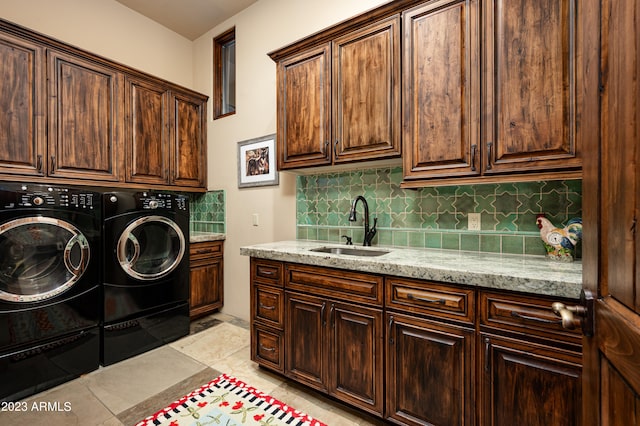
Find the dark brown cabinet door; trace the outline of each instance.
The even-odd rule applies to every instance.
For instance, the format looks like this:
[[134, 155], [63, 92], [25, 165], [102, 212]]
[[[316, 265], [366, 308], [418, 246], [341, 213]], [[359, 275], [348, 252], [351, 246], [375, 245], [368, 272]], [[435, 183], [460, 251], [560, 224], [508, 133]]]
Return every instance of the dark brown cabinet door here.
[[0, 34], [0, 112], [0, 173], [22, 175], [41, 176], [46, 172], [44, 162], [46, 137], [45, 124], [45, 108], [44, 49], [40, 45], [5, 34]]
[[206, 133], [205, 129], [206, 123], [206, 99], [196, 99], [187, 95], [173, 92], [172, 97], [172, 105], [171, 109], [172, 115], [171, 123], [170, 146], [171, 175], [170, 182], [173, 185], [189, 187], [206, 187]]
[[93, 179], [105, 181], [116, 181], [120, 179], [121, 165], [118, 156], [122, 151], [121, 122], [120, 116], [123, 103], [122, 85], [122, 74], [112, 69], [94, 62], [60, 52], [50, 50], [48, 54], [49, 108], [48, 120], [49, 126], [48, 141], [49, 167], [48, 172], [50, 176], [80, 179]]
[[527, 426], [539, 426], [558, 425], [577, 426], [581, 425], [581, 380], [582, 368], [580, 355], [552, 347], [481, 334], [481, 348], [478, 352], [482, 371], [479, 390], [483, 408], [479, 425], [506, 426], [518, 425]]
[[437, 177], [473, 176], [480, 174], [479, 117], [479, 67], [477, 57], [479, 46], [477, 38], [478, 24], [477, 4], [474, 0], [458, 1], [430, 2], [403, 13], [403, 100], [404, 130], [403, 167], [406, 180]]
[[484, 124], [483, 141], [486, 157], [483, 165], [485, 174], [497, 173], [577, 168], [581, 166], [576, 138], [577, 91], [576, 70], [581, 64], [577, 48], [576, 31], [578, 27], [578, 9], [576, 0], [543, 0], [539, 1], [519, 0], [488, 0], [484, 2], [484, 56], [483, 60], [484, 84], [483, 98], [484, 112]]
[[387, 313], [386, 322], [389, 326], [389, 333], [387, 337], [387, 417], [403, 424], [414, 425], [432, 424], [437, 425], [473, 425], [475, 405], [473, 400], [475, 391], [473, 354], [474, 342], [474, 331], [446, 325], [403, 315]]
[[125, 89], [125, 136], [126, 158], [126, 182], [158, 184], [167, 184], [169, 180], [169, 93], [166, 87], [135, 79], [127, 78]]
[[327, 328], [327, 319], [328, 301], [310, 296], [287, 293], [286, 298], [285, 342], [286, 348], [286, 374], [297, 381], [324, 392], [328, 392], [328, 373]]
[[190, 247], [190, 316], [193, 318], [205, 315], [213, 312], [223, 307], [224, 295], [223, 260], [223, 241], [215, 241], [213, 242], [204, 242], [192, 243]]
[[277, 122], [278, 168], [284, 169], [331, 164], [331, 65], [330, 44], [328, 43], [298, 54], [278, 62]]
[[401, 151], [400, 136], [400, 20], [398, 14], [390, 18], [346, 35], [334, 40], [332, 48], [333, 58], [333, 129], [334, 163], [348, 162], [360, 159], [373, 159], [382, 157], [399, 156]]
[[372, 413], [381, 415], [384, 409], [383, 364], [383, 325], [382, 310], [363, 307], [354, 305], [331, 302], [329, 309], [329, 316], [331, 335], [331, 344], [329, 348], [331, 355], [330, 393], [339, 398]]

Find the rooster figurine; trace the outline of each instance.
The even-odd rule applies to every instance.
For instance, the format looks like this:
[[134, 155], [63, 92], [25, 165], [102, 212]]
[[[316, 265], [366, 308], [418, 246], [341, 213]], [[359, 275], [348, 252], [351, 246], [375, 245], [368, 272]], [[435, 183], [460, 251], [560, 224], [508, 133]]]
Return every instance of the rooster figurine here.
[[540, 230], [540, 236], [545, 246], [547, 253], [547, 257], [551, 259], [569, 262], [573, 261], [575, 248], [582, 237], [582, 222], [581, 218], [574, 218], [569, 220], [564, 228], [558, 228], [551, 223], [542, 213], [537, 216], [537, 225]]

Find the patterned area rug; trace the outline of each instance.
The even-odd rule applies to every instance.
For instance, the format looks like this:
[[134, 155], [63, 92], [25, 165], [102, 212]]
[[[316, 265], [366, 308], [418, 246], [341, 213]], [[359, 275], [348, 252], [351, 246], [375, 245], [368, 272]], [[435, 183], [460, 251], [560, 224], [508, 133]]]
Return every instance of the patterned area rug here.
[[256, 425], [271, 426], [282, 425], [293, 426], [297, 425], [326, 426], [325, 424], [267, 395], [235, 378], [223, 374], [210, 382], [171, 404], [162, 410], [136, 424], [136, 426], [143, 426], [166, 425], [170, 426], [219, 425], [227, 426], [240, 425]]

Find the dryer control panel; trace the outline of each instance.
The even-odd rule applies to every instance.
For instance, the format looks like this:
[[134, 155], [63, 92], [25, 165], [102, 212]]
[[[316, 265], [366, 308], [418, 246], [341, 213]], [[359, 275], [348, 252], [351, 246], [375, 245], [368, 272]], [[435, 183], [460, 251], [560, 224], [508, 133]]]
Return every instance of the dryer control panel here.
[[188, 215], [189, 209], [189, 201], [187, 196], [173, 193], [145, 191], [141, 192], [115, 191], [102, 194], [104, 199], [104, 209], [106, 217], [136, 211], [151, 213], [151, 211], [166, 212], [180, 212]]

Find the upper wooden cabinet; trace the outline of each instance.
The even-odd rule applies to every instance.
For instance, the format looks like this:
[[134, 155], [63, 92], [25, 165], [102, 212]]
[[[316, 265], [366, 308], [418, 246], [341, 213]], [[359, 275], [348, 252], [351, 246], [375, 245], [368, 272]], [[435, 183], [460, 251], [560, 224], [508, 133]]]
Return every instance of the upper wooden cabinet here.
[[576, 133], [577, 116], [580, 111], [577, 101], [578, 82], [582, 63], [578, 48], [577, 28], [581, 25], [575, 0], [543, 0], [534, 2], [526, 0], [485, 0], [483, 4], [483, 48], [485, 53], [483, 60], [483, 99], [484, 128], [482, 136], [486, 156], [483, 162], [483, 170], [485, 174], [579, 168], [581, 161]]
[[404, 124], [403, 145], [403, 167], [405, 179], [465, 176], [479, 176], [481, 170], [478, 125], [479, 120], [478, 25], [478, 13], [475, 1], [457, 1], [439, 1], [429, 2], [404, 12], [402, 18], [404, 42], [403, 49], [403, 120]]
[[278, 97], [278, 169], [289, 169], [400, 156], [400, 104], [399, 81], [400, 72], [399, 49], [399, 16], [395, 15], [340, 35], [324, 43], [299, 50], [272, 53], [271, 57], [277, 61]]
[[40, 176], [44, 174], [43, 163], [46, 152], [45, 105], [46, 101], [45, 72], [45, 57], [44, 48], [39, 44], [0, 32], [0, 99], [0, 173], [7, 173], [15, 175]]
[[420, 186], [437, 179], [446, 182], [460, 182], [459, 178], [475, 181], [489, 180], [505, 174], [509, 179], [528, 178], [579, 177], [581, 166], [580, 148], [576, 137], [580, 107], [578, 100], [582, 65], [576, 33], [581, 23], [574, 0], [546, 0], [539, 2], [520, 0], [449, 0], [428, 2], [403, 14], [403, 28], [405, 43], [403, 47], [404, 143], [404, 186]]
[[126, 128], [126, 182], [172, 185], [187, 187], [205, 187], [206, 154], [204, 134], [206, 100], [196, 98], [170, 90], [167, 86], [142, 79], [131, 78], [126, 81], [125, 91]]
[[117, 181], [121, 179], [120, 173], [122, 149], [120, 144], [122, 139], [119, 133], [122, 125], [120, 117], [122, 105], [122, 74], [114, 69], [65, 53], [49, 50], [47, 59], [49, 88], [48, 133], [48, 163], [44, 166], [49, 176], [79, 179], [92, 179], [104, 181]]
[[194, 190], [206, 188], [206, 96], [73, 47], [0, 19], [0, 102], [3, 112], [0, 122], [0, 180], [24, 180], [116, 186]]

